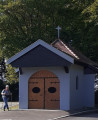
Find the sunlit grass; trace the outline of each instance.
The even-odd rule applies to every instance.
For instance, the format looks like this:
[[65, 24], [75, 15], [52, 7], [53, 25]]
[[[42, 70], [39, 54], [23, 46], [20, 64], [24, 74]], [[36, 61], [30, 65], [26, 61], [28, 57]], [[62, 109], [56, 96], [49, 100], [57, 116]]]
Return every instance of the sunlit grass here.
[[19, 109], [19, 105], [15, 105], [11, 107], [10, 106], [9, 110], [18, 110]]
[[[10, 105], [9, 110], [18, 110], [19, 109], [19, 105], [13, 105], [15, 106], [11, 106]], [[0, 109], [3, 111], [3, 108]], [[6, 110], [5, 109], [5, 111], [6, 111]]]

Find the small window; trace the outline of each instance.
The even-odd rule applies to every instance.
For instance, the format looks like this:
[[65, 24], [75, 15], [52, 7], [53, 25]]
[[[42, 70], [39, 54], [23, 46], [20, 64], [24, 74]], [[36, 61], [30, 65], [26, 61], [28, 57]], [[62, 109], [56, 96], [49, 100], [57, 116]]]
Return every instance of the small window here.
[[79, 80], [77, 75], [76, 77], [76, 90], [78, 90], [79, 86]]
[[57, 92], [56, 91], [56, 88], [54, 87], [50, 87], [49, 89], [48, 87], [48, 92], [53, 93]]
[[32, 90], [33, 93], [39, 93], [40, 92], [40, 88], [38, 87], [34, 87]]

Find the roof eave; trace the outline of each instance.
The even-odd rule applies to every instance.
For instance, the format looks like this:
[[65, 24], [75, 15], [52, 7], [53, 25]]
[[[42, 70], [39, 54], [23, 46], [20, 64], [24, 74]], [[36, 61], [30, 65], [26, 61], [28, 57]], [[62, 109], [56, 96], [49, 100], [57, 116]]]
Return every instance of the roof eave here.
[[25, 54], [39, 45], [41, 45], [46, 48], [53, 52], [61, 57], [65, 59], [71, 63], [74, 64], [74, 59], [68, 55], [55, 48], [43, 41], [43, 40], [40, 39], [38, 40], [29, 46], [18, 53], [10, 58], [7, 62], [7, 64], [11, 64], [11, 63]]

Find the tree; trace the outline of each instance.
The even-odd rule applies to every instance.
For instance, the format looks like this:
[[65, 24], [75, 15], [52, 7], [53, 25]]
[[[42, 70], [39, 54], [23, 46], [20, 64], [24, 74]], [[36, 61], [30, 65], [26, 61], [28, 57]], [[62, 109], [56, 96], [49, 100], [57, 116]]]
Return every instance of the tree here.
[[11, 84], [19, 82], [18, 81], [18, 76], [15, 71], [15, 68], [12, 68], [11, 65], [6, 65], [5, 59], [1, 57], [0, 58], [0, 80], [8, 84]]
[[5, 63], [5, 59], [0, 57], [0, 80], [2, 80], [3, 81], [5, 77], [6, 69]]
[[19, 81], [18, 76], [18, 75], [15, 70], [15, 68], [12, 68], [11, 65], [7, 65], [7, 73], [5, 74], [6, 76], [6, 83], [9, 84], [14, 84], [18, 82]]
[[[95, 22], [85, 22], [87, 21], [87, 17], [89, 7], [93, 8], [93, 6], [96, 6], [95, 12], [97, 9], [97, 7], [94, 0], [43, 0], [19, 0], [15, 1], [11, 0], [5, 0], [7, 1], [2, 1], [2, 5], [0, 7], [1, 14], [0, 19], [0, 45], [2, 49], [4, 55], [8, 58], [10, 57], [21, 50], [29, 45], [38, 39], [42, 39], [49, 43], [53, 42], [57, 37], [57, 32], [55, 29], [58, 25], [62, 27], [60, 38], [64, 41], [68, 43], [72, 40], [72, 45], [90, 58], [95, 61], [98, 61], [97, 49], [98, 43], [97, 34], [96, 30], [98, 29], [97, 25], [95, 27]], [[94, 17], [95, 13], [97, 17], [97, 14], [93, 11], [90, 11]], [[88, 17], [90, 19], [93, 17]], [[97, 19], [96, 22], [97, 23]]]
[[97, 61], [98, 63], [98, 31], [97, 33], [98, 29], [98, 0], [94, 0], [92, 4], [91, 4], [86, 8], [82, 11], [82, 14], [84, 18], [85, 27], [86, 31], [85, 30], [86, 34], [85, 37], [86, 41], [85, 42], [86, 46], [86, 50], [85, 54], [89, 57], [95, 61]]

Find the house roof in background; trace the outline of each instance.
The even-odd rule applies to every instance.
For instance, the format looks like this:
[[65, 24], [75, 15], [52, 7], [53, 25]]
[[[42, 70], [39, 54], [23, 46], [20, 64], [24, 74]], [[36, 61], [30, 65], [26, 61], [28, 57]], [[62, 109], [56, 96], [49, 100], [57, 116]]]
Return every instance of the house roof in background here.
[[87, 64], [91, 66], [95, 66], [98, 67], [98, 64], [94, 62], [85, 56], [83, 54], [72, 47], [66, 44], [60, 40], [56, 40], [52, 43], [51, 44], [52, 46], [61, 51], [67, 54], [75, 59], [75, 61], [85, 63], [83, 64]]
[[80, 59], [79, 58], [67, 45], [60, 40], [55, 40], [57, 41], [54, 41], [51, 45], [57, 49], [58, 49], [63, 52], [67, 54], [76, 59]]

